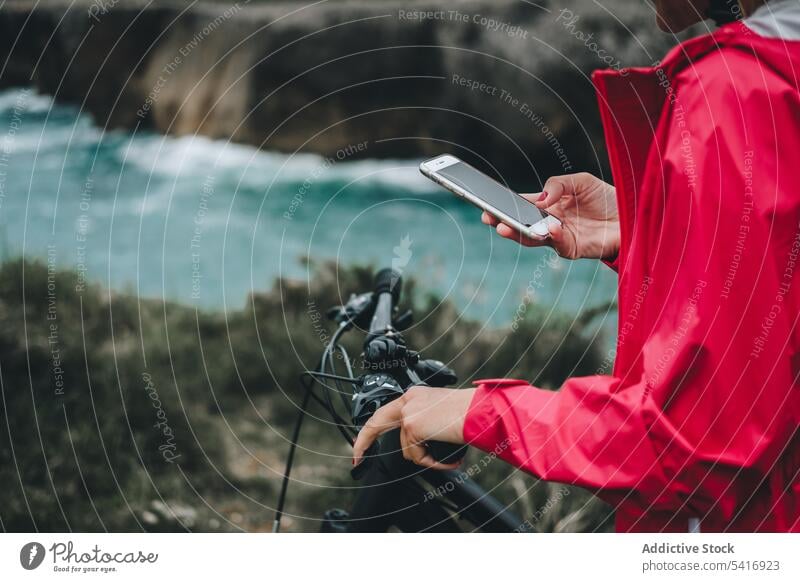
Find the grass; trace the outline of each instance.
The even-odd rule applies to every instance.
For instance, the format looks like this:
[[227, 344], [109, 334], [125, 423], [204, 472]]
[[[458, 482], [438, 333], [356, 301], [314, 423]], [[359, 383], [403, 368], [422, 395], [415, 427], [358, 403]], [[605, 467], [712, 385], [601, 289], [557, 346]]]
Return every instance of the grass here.
[[[311, 285], [281, 279], [270, 290], [251, 296], [243, 310], [225, 313], [197, 311], [192, 307], [114, 292], [95, 286], [77, 292], [78, 275], [68, 271], [50, 272], [44, 263], [14, 260], [0, 267], [0, 483], [0, 525], [4, 531], [268, 531], [301, 389], [296, 379], [299, 371], [314, 364], [331, 329], [327, 322], [313, 323], [334, 302], [339, 293], [369, 289], [373, 271], [367, 267], [342, 268], [328, 263], [310, 266], [315, 274]], [[416, 306], [419, 322], [406, 336], [413, 346], [428, 346], [424, 354], [450, 362], [466, 382], [475, 377], [514, 376], [527, 378], [542, 386], [555, 388], [568, 376], [594, 373], [602, 358], [585, 325], [531, 304], [518, 330], [487, 329], [479, 322], [460, 319], [452, 303], [439, 301], [411, 281], [406, 287], [405, 304]], [[312, 420], [306, 422], [290, 489], [285, 530], [315, 531], [322, 511], [333, 506], [347, 507], [353, 496], [348, 447], [331, 424]], [[494, 460], [477, 480], [524, 516], [535, 516], [534, 531], [581, 531], [609, 528], [610, 509], [581, 490], [541, 482]], [[480, 459], [481, 451], [471, 451], [466, 463]]]

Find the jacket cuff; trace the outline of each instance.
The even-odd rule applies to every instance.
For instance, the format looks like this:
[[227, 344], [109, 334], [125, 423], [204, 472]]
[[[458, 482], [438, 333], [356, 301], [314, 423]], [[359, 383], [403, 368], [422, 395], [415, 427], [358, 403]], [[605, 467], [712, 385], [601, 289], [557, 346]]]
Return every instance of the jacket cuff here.
[[[475, 381], [477, 388], [467, 412], [464, 424], [463, 435], [465, 443], [487, 451], [496, 450], [498, 446], [506, 449], [510, 442], [523, 441], [523, 431], [530, 435], [537, 432], [538, 426], [548, 426], [548, 419], [556, 408], [550, 405], [558, 393], [537, 388], [523, 380], [507, 379], [489, 379]], [[516, 422], [504, 422], [505, 419], [519, 419], [527, 416], [536, 418], [533, 426], [521, 426]], [[518, 408], [524, 407], [528, 414], [520, 414]]]
[[619, 268], [618, 264], [619, 260], [619, 253], [612, 259], [602, 259], [603, 264], [604, 263], [615, 272], [619, 272]]

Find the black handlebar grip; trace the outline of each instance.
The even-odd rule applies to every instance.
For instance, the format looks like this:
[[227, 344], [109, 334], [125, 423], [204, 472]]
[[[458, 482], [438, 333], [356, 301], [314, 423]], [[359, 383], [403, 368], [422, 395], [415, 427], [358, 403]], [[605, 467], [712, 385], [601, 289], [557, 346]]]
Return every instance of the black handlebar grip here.
[[398, 303], [402, 286], [402, 278], [399, 272], [392, 269], [387, 268], [381, 270], [376, 274], [374, 286], [374, 291], [376, 294], [387, 293], [392, 293], [393, 305]]
[[433, 458], [437, 461], [443, 463], [453, 463], [461, 460], [467, 452], [467, 445], [459, 445], [437, 441], [428, 441], [427, 446], [428, 450]]
[[[437, 461], [443, 463], [453, 463], [461, 460], [465, 455], [468, 449], [467, 445], [457, 445], [450, 443], [435, 441], [430, 441], [425, 444], [432, 457]], [[361, 461], [358, 465], [351, 469], [351, 475], [354, 480], [360, 480], [370, 468], [375, 459], [380, 453], [380, 447], [377, 440], [366, 451]]]

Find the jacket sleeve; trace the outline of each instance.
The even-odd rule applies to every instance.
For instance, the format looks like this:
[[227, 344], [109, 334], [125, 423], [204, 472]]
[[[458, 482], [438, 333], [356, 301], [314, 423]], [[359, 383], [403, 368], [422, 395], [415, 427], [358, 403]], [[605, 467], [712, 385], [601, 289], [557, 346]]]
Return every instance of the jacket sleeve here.
[[614, 271], [617, 272], [619, 271], [618, 260], [619, 262], [619, 255], [618, 255], [612, 259], [602, 259], [602, 262], [605, 264]]
[[798, 272], [800, 268], [800, 177], [796, 157], [800, 149], [799, 95], [768, 70], [737, 77], [739, 86], [732, 86], [729, 69], [759, 68], [741, 55], [718, 55], [701, 62], [676, 80], [677, 101], [662, 119], [658, 131], [664, 131], [662, 162], [652, 183], [674, 200], [659, 217], [640, 213], [641, 244], [652, 246], [652, 253], [636, 251], [655, 280], [642, 308], [647, 327], [625, 346], [627, 360], [616, 376], [572, 377], [555, 393], [515, 380], [480, 382], [464, 423], [464, 439], [541, 478], [587, 487], [611, 503], [634, 499], [650, 509], [669, 509], [686, 503], [694, 511], [718, 510], [729, 517], [762, 486], [796, 433], [800, 416], [798, 335]]
[[464, 428], [464, 441], [487, 451], [495, 450], [500, 458], [543, 479], [579, 485], [596, 491], [601, 490], [607, 500], [613, 503], [631, 491], [655, 492], [663, 488], [666, 478], [661, 470], [657, 454], [648, 437], [645, 415], [639, 405], [641, 390], [635, 387], [620, 391], [614, 390], [620, 380], [610, 376], [592, 376], [569, 379], [557, 393], [537, 388], [524, 381], [510, 380], [484, 380], [477, 382], [478, 388], [470, 406]]

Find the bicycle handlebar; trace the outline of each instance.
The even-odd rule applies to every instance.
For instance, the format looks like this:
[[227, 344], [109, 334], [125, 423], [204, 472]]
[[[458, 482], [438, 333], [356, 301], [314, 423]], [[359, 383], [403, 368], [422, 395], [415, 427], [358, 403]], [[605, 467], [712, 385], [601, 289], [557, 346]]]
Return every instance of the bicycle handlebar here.
[[[365, 367], [375, 372], [362, 377], [362, 390], [353, 396], [353, 417], [357, 424], [361, 424], [379, 407], [400, 396], [405, 390], [415, 385], [428, 385], [416, 370], [425, 370], [425, 380], [441, 386], [456, 380], [455, 374], [442, 363], [428, 360], [420, 361], [418, 353], [408, 348], [402, 335], [393, 325], [392, 316], [401, 293], [402, 279], [399, 273], [391, 269], [383, 269], [376, 274], [373, 297], [374, 309], [368, 333], [364, 343], [364, 359]], [[428, 447], [436, 460], [448, 462], [461, 458], [467, 447], [438, 442], [429, 442]], [[354, 478], [363, 473], [362, 469], [354, 472]]]
[[[277, 506], [273, 531], [279, 531], [294, 452], [307, 406], [312, 397], [329, 411], [335, 424], [351, 444], [354, 435], [378, 408], [399, 397], [413, 385], [443, 387], [457, 383], [456, 374], [442, 362], [435, 360], [421, 360], [418, 353], [408, 348], [402, 334], [411, 322], [411, 310], [398, 315], [395, 308], [399, 301], [402, 284], [400, 273], [385, 268], [375, 276], [374, 291], [351, 295], [346, 304], [328, 309], [328, 318], [337, 322], [338, 327], [323, 353], [317, 371], [305, 371], [300, 378], [309, 377], [326, 388], [323, 399], [313, 393], [312, 384], [304, 385], [306, 392], [295, 428]], [[403, 458], [397, 428], [384, 435], [370, 447], [362, 462], [351, 470], [354, 479], [366, 478], [350, 515], [337, 509], [338, 520], [350, 519], [349, 525], [332, 527], [331, 531], [384, 531], [392, 522], [409, 531], [436, 531], [449, 516], [437, 503], [423, 506], [416, 501], [418, 492], [412, 485], [417, 476], [452, 497], [460, 515], [486, 531], [517, 531], [522, 521], [459, 472], [422, 470]], [[363, 346], [364, 374], [355, 378], [347, 349], [338, 342], [344, 333], [355, 328], [363, 330], [370, 323]], [[433, 458], [442, 462], [451, 462], [463, 457], [467, 447], [432, 441], [426, 444]], [[351, 413], [350, 422], [339, 415], [331, 397], [332, 391], [337, 393]], [[334, 363], [334, 353], [341, 355], [348, 372], [347, 376], [337, 375]], [[352, 384], [355, 389], [350, 400], [340, 386], [342, 381]], [[337, 381], [338, 390], [328, 386], [325, 379]], [[409, 498], [408, 486], [415, 490]]]
[[374, 287], [375, 305], [375, 310], [370, 325], [368, 338], [376, 334], [384, 333], [388, 330], [392, 329], [392, 310], [399, 300], [402, 283], [402, 279], [398, 272], [391, 269], [383, 269], [376, 275]]

